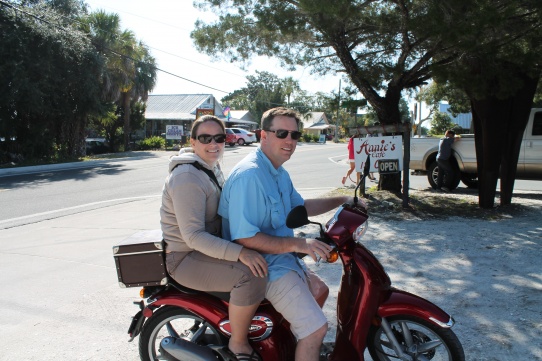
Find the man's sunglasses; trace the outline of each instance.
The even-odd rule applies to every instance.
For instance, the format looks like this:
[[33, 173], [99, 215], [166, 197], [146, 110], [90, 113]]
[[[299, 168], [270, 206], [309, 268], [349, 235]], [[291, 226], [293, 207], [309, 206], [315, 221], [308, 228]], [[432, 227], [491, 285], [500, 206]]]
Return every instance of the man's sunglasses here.
[[226, 139], [226, 135], [224, 134], [208, 135], [210, 134], [202, 134], [196, 137], [202, 144], [209, 144], [214, 139], [216, 143], [224, 143]]
[[275, 136], [280, 139], [285, 139], [288, 135], [288, 133], [290, 133], [292, 140], [297, 140], [301, 137], [302, 133], [299, 131], [291, 131], [280, 129], [276, 130], [265, 130], [269, 132], [275, 133]]

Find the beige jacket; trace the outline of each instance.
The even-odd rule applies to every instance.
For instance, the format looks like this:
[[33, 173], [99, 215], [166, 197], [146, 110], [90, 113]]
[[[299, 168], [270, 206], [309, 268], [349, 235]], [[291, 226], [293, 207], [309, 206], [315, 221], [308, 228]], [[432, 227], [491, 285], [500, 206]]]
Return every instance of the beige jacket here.
[[[166, 246], [166, 251], [173, 251], [187, 254], [192, 251], [196, 250], [214, 258], [232, 261], [238, 261], [242, 246], [221, 238], [221, 218], [217, 213], [220, 196], [220, 190], [206, 173], [197, 169], [189, 163], [196, 161], [206, 168], [212, 170], [202, 159], [192, 152], [185, 152], [179, 155], [171, 157], [169, 165], [169, 174], [165, 181], [162, 196], [162, 204], [160, 209], [161, 227]], [[215, 173], [221, 170], [215, 169]]]

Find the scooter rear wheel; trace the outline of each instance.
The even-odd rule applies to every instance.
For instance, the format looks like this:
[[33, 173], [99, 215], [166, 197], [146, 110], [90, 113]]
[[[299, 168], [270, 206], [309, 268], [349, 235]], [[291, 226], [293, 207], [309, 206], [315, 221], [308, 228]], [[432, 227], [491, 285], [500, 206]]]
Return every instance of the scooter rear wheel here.
[[[429, 360], [434, 361], [465, 361], [464, 351], [461, 344], [454, 332], [450, 329], [442, 328], [432, 323], [420, 318], [406, 315], [398, 315], [387, 318], [393, 332], [403, 351], [417, 361], [425, 361]], [[369, 332], [367, 342], [367, 347], [373, 360], [378, 361], [394, 361], [400, 359], [395, 352], [389, 339], [381, 326], [372, 326]], [[409, 345], [407, 340], [411, 337], [413, 344]], [[409, 336], [405, 337], [407, 331]]]
[[207, 323], [201, 318], [184, 309], [171, 306], [165, 306], [156, 311], [146, 322], [141, 333], [139, 343], [139, 351], [141, 360], [148, 361], [163, 360], [159, 351], [160, 343], [162, 339], [168, 336], [177, 337], [193, 342], [199, 345], [227, 345], [226, 339], [213, 327]]

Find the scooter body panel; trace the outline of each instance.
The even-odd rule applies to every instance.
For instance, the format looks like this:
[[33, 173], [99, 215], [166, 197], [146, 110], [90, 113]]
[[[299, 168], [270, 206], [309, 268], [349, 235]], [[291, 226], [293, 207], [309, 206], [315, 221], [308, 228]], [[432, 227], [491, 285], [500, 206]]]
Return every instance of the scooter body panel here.
[[387, 300], [380, 305], [378, 311], [378, 316], [383, 317], [390, 317], [396, 315], [404, 315], [415, 316], [433, 322], [441, 327], [444, 325], [453, 325], [452, 317], [438, 306], [427, 300], [408, 292], [396, 289], [393, 289], [390, 294]]

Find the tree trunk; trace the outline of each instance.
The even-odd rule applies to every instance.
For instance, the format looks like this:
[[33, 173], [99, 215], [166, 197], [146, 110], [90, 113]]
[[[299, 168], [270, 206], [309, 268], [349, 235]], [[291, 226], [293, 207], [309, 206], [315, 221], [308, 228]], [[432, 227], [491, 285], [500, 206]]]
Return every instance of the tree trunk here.
[[129, 92], [126, 92], [122, 93], [122, 103], [124, 114], [123, 116], [124, 120], [124, 150], [126, 151], [130, 150], [130, 135], [131, 131], [130, 122], [130, 97]]
[[510, 119], [508, 122], [507, 139], [506, 144], [508, 145], [503, 153], [501, 168], [501, 194], [500, 201], [502, 207], [511, 204], [515, 179], [517, 172], [517, 164], [519, 155], [521, 151], [521, 147], [524, 134], [529, 118], [534, 96], [538, 82], [538, 77], [534, 79], [524, 75], [523, 77], [524, 85], [512, 99]]
[[523, 82], [524, 86], [514, 95], [504, 99], [500, 99], [496, 96], [491, 96], [480, 100], [471, 98], [471, 103], [475, 137], [475, 146], [478, 165], [479, 191], [479, 207], [484, 208], [493, 208], [495, 199], [497, 180], [501, 176], [501, 205], [509, 205], [511, 201], [522, 139], [528, 119], [532, 102], [539, 78], [533, 79], [524, 74], [517, 75]]

